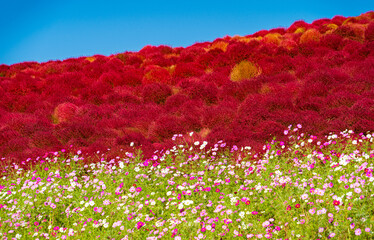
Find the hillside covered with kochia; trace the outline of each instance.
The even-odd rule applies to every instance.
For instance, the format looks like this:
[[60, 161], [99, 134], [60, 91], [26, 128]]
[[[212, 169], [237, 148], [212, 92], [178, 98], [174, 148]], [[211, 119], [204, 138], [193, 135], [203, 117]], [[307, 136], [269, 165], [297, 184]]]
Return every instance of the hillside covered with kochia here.
[[260, 31], [251, 35], [219, 38], [211, 42], [197, 43], [189, 47], [147, 46], [138, 52], [128, 52], [107, 56], [98, 55], [42, 63], [26, 62], [10, 65], [0, 65], [0, 156], [3, 161], [21, 162], [30, 157], [43, 156], [46, 152], [77, 148], [89, 154], [110, 149], [113, 154], [132, 149], [130, 144], [141, 148], [148, 158], [156, 151], [173, 146], [172, 135], [195, 132], [191, 141], [207, 141], [209, 148], [221, 139], [230, 146], [249, 146], [260, 152], [265, 142], [272, 139], [287, 141], [282, 131], [290, 125], [302, 124], [304, 133], [322, 136], [351, 128], [356, 134], [374, 130], [374, 11], [355, 17], [337, 16], [331, 19], [319, 19], [310, 24], [303, 21], [297, 21], [289, 27]]

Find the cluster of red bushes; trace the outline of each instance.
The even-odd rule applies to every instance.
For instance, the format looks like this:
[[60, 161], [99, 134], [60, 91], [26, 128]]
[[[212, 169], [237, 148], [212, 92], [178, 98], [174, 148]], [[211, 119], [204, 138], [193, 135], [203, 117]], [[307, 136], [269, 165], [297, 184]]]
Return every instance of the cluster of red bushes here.
[[172, 135], [179, 133], [195, 132], [195, 140], [208, 140], [208, 147], [222, 139], [229, 145], [245, 146], [249, 145], [260, 151], [263, 144], [275, 136], [279, 140], [286, 140], [282, 132], [291, 124], [303, 124], [303, 132], [317, 136], [349, 129], [359, 132], [374, 131], [374, 11], [355, 17], [345, 17], [337, 16], [331, 19], [319, 19], [310, 24], [299, 20], [286, 29], [282, 28], [260, 31], [252, 35], [219, 38], [212, 42], [197, 43], [187, 48], [173, 48], [166, 46], [147, 46], [138, 52], [127, 52], [106, 57], [101, 55], [41, 63], [27, 62], [10, 65], [0, 65], [0, 156], [18, 162], [30, 157], [41, 156], [46, 152], [74, 148], [89, 153], [110, 149], [116, 153], [129, 149], [129, 143], [134, 142], [134, 147], [141, 147], [148, 158], [155, 150], [173, 146]]

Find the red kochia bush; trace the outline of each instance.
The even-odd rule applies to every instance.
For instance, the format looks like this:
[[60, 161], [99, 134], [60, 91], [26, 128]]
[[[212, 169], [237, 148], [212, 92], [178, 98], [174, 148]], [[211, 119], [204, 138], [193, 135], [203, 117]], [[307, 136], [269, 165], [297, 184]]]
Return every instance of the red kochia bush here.
[[344, 38], [348, 38], [352, 40], [359, 41], [360, 41], [362, 37], [360, 35], [356, 33], [352, 26], [348, 25], [341, 25], [341, 26], [337, 28], [333, 33], [342, 36]]
[[224, 73], [216, 72], [211, 72], [213, 73], [203, 75], [200, 79], [204, 82], [211, 82], [215, 83], [218, 87], [220, 87], [226, 83], [230, 81], [228, 75], [222, 74]]
[[363, 98], [354, 103], [352, 107], [351, 106], [351, 111], [356, 115], [369, 120], [373, 120], [374, 118], [374, 100], [372, 99], [367, 98]]
[[58, 140], [52, 133], [51, 131], [45, 132], [47, 131], [38, 131], [34, 133], [32, 137], [32, 144], [39, 148], [55, 147], [60, 146], [61, 146], [61, 144]]
[[259, 94], [255, 94], [253, 95], [249, 95], [240, 105], [237, 111], [237, 117], [235, 121], [239, 126], [237, 127], [246, 126], [254, 126], [263, 121], [269, 118], [271, 115], [268, 111], [264, 111], [265, 107], [265, 97]]
[[218, 91], [218, 90], [215, 84], [210, 82], [211, 83], [197, 82], [191, 87], [187, 90], [189, 95], [192, 99], [200, 99], [204, 101], [206, 105], [214, 104], [217, 102], [218, 98], [217, 99]]
[[347, 59], [349, 56], [349, 54], [347, 52], [343, 51], [332, 51], [328, 53], [322, 58], [326, 66], [331, 67], [341, 66]]
[[180, 58], [178, 60], [178, 64], [183, 62], [186, 63], [194, 62], [197, 57], [202, 54], [206, 52], [205, 51], [203, 48], [193, 45], [193, 46], [188, 47], [182, 50], [180, 54]]
[[[283, 131], [288, 127], [286, 126], [284, 126], [274, 121], [270, 120], [267, 120], [263, 122], [256, 128], [256, 130], [261, 135], [257, 136], [261, 138], [257, 140], [262, 140], [263, 142], [273, 140], [271, 139], [275, 136], [281, 136], [283, 135]], [[280, 140], [278, 139], [277, 139], [278, 141]]]
[[0, 127], [0, 146], [7, 144], [11, 139], [13, 139], [17, 138], [22, 137], [20, 133], [10, 127], [10, 126]]
[[370, 131], [372, 133], [374, 130], [374, 121], [373, 121], [366, 119], [361, 119], [356, 123], [354, 124], [352, 130], [356, 133], [367, 133], [365, 132]]
[[221, 106], [210, 107], [212, 108], [207, 108], [204, 113], [203, 122], [203, 126], [208, 128], [212, 128], [220, 126], [226, 126], [230, 125], [235, 118], [236, 117], [236, 113], [235, 109], [227, 108], [229, 107], [224, 107], [220, 105]]
[[[164, 115], [159, 116], [156, 121], [155, 124], [154, 134], [156, 134], [157, 139], [161, 140], [170, 138], [175, 134], [184, 134], [187, 129], [185, 127], [181, 118], [176, 116], [170, 115], [166, 115], [162, 114]], [[149, 134], [152, 135], [152, 133]]]
[[99, 81], [105, 82], [110, 84], [113, 88], [114, 87], [118, 86], [122, 84], [122, 79], [121, 75], [114, 71], [110, 70], [109, 72], [106, 72], [101, 75], [99, 79]]
[[287, 109], [290, 110], [294, 110], [293, 104], [291, 99], [292, 95], [285, 91], [281, 91], [273, 94], [267, 95], [265, 95], [265, 100], [264, 102], [265, 106], [264, 110], [267, 111], [272, 112], [278, 110], [283, 110]]
[[6, 116], [5, 121], [10, 127], [18, 132], [22, 135], [26, 137], [30, 137], [33, 132], [42, 130], [43, 131], [47, 131], [51, 130], [52, 127], [48, 120], [44, 119], [39, 119], [32, 115], [26, 114], [13, 113]]
[[55, 135], [61, 143], [65, 144], [66, 143], [71, 139], [76, 139], [81, 138], [86, 140], [95, 134], [96, 131], [93, 122], [86, 118], [81, 118], [71, 123], [62, 123], [56, 126], [54, 133]]
[[161, 82], [159, 83], [171, 84], [171, 76], [169, 72], [169, 71], [164, 68], [158, 66], [152, 65], [148, 66], [147, 66], [144, 72], [145, 72], [142, 82], [143, 84], [154, 83]]
[[184, 78], [193, 77], [198, 77], [204, 74], [204, 71], [201, 67], [194, 63], [185, 63], [181, 62], [176, 65], [175, 72], [174, 70], [173, 77], [179, 78], [178, 77]]
[[86, 100], [90, 101], [92, 103], [96, 104], [100, 104], [103, 102], [102, 97], [102, 96], [111, 92], [112, 90], [112, 88], [110, 84], [106, 82], [100, 80], [95, 82], [94, 83], [85, 89], [82, 90], [82, 97]]
[[310, 110], [318, 112], [320, 112], [320, 110], [324, 108], [325, 98], [321, 97], [315, 97], [311, 96], [307, 98], [298, 98], [296, 101], [296, 109], [301, 110]]
[[121, 76], [122, 78], [122, 82], [121, 80], [120, 85], [136, 86], [141, 84], [142, 82], [143, 74], [142, 70], [139, 69], [134, 67], [126, 67], [124, 71]]
[[352, 93], [349, 91], [340, 91], [327, 96], [326, 101], [326, 105], [330, 108], [336, 108], [341, 106], [345, 106], [350, 107], [359, 99], [359, 96], [356, 94]]
[[332, 23], [337, 25], [340, 26], [346, 19], [346, 17], [342, 16], [334, 16], [331, 21]]
[[181, 105], [180, 106], [176, 114], [180, 114], [185, 123], [184, 124], [186, 128], [186, 130], [196, 130], [201, 128], [202, 127], [201, 122], [201, 120], [205, 110], [204, 104], [203, 104], [202, 100], [197, 99], [191, 100], [190, 100], [186, 102]]
[[328, 47], [335, 50], [339, 50], [341, 48], [341, 44], [343, 40], [343, 37], [340, 35], [333, 33], [331, 34], [327, 34], [323, 35], [320, 41], [320, 45], [323, 46]]
[[310, 24], [309, 24], [302, 20], [294, 22], [287, 30], [287, 33], [294, 33], [297, 29], [302, 28], [306, 29], [305, 30], [309, 28]]
[[164, 103], [164, 108], [167, 112], [171, 112], [171, 113], [177, 110], [178, 110], [178, 108], [186, 102], [189, 101], [189, 97], [183, 94], [179, 93], [172, 95], [167, 98], [165, 104]]
[[242, 42], [238, 42], [230, 43], [227, 48], [225, 54], [230, 60], [230, 65], [232, 66], [244, 60], [248, 60], [255, 53], [254, 50], [258, 45], [260, 43], [256, 43], [254, 40], [252, 44], [252, 42], [248, 44]]
[[14, 138], [10, 140], [5, 144], [5, 148], [4, 153], [5, 155], [9, 153], [20, 152], [24, 151], [24, 150], [29, 148], [29, 144], [30, 140], [28, 138], [24, 137], [17, 137], [19, 138]]
[[148, 103], [149, 102], [153, 102], [157, 104], [163, 104], [168, 97], [172, 94], [171, 89], [168, 85], [160, 83], [152, 83], [144, 86], [142, 92], [142, 97], [144, 101], [144, 102]]
[[229, 96], [233, 97], [241, 102], [245, 99], [248, 95], [253, 94], [258, 92], [262, 84], [258, 81], [254, 81], [245, 79], [239, 82], [235, 82], [229, 81], [224, 84], [219, 91], [218, 95], [219, 99], [224, 99], [228, 96]]
[[368, 41], [374, 41], [374, 22], [371, 22], [368, 26], [366, 30], [365, 31], [365, 40]]
[[149, 141], [139, 132], [128, 130], [124, 130], [124, 136], [116, 138], [116, 144], [119, 145], [129, 146], [131, 142], [133, 142], [135, 147], [145, 144], [149, 143]]

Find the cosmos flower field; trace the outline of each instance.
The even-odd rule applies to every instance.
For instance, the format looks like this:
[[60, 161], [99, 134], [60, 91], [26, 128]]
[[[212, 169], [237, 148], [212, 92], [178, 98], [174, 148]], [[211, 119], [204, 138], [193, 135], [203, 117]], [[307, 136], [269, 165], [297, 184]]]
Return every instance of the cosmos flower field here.
[[147, 46], [138, 52], [128, 52], [107, 56], [98, 55], [43, 63], [29, 62], [0, 66], [0, 235], [2, 239], [280, 239], [373, 239], [374, 208], [373, 202], [374, 74], [374, 11], [355, 17], [337, 16], [331, 19], [320, 19], [310, 23], [298, 21], [288, 27], [260, 31], [251, 35], [219, 38], [211, 42], [198, 43], [186, 48], [157, 47]]

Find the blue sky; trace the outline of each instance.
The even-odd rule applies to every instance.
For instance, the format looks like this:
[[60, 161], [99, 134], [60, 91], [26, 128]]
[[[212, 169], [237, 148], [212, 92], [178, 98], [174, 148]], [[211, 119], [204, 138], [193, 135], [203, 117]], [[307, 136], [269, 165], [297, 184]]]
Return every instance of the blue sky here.
[[198, 42], [212, 41], [219, 37], [251, 34], [263, 29], [270, 29], [278, 27], [289, 27], [294, 21], [303, 20], [310, 23], [314, 20], [322, 18], [331, 18], [337, 15], [348, 16], [357, 16], [363, 13], [374, 9], [371, 1], [270, 1], [251, 1], [247, 0], [237, 1], [200, 1], [196, 0], [182, 1], [132, 1], [120, 0], [92, 1], [66, 0], [62, 1], [32, 0], [4, 0], [0, 6], [0, 64], [11, 64], [26, 61], [45, 62], [51, 60], [63, 60], [68, 58], [93, 55], [97, 54], [108, 55], [129, 51], [138, 51], [146, 45], [168, 45], [174, 47], [185, 47]]

